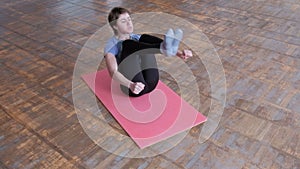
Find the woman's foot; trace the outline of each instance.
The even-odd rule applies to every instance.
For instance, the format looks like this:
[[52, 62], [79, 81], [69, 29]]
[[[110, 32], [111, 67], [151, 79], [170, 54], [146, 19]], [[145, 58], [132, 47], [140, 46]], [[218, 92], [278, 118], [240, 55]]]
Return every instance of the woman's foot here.
[[160, 46], [161, 53], [162, 53], [167, 56], [174, 56], [173, 50], [174, 51], [173, 47], [174, 37], [174, 33], [173, 29], [169, 29], [164, 37], [164, 39], [162, 43], [161, 44], [161, 48]]
[[183, 37], [183, 31], [180, 29], [176, 29], [174, 32], [174, 37], [172, 45], [173, 46], [172, 49], [173, 47], [172, 51], [172, 55], [175, 56], [177, 53], [179, 46], [180, 43]]

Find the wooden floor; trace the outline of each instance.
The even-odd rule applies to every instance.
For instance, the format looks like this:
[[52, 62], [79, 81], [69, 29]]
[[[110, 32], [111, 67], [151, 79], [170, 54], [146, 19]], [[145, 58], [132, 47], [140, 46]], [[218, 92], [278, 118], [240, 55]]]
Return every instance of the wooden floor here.
[[[300, 0], [203, 0], [199, 1], [185, 0], [164, 1], [158, 0], [108, 1], [94, 0], [83, 1], [77, 0], [1, 0], [0, 5], [0, 106], [0, 168], [131, 168], [197, 168], [233, 169], [278, 168], [295, 169], [300, 168], [300, 29]], [[72, 97], [72, 81], [74, 66], [80, 51], [87, 40], [100, 28], [105, 25], [108, 11], [115, 6], [122, 6], [130, 9], [133, 13], [144, 12], [163, 12], [179, 16], [194, 24], [206, 35], [217, 50], [225, 71], [226, 81], [226, 100], [224, 112], [218, 127], [212, 136], [203, 143], [197, 142], [202, 125], [193, 128], [183, 140], [173, 148], [155, 156], [143, 158], [129, 158], [106, 151], [103, 147], [97, 145], [84, 131], [78, 120]], [[200, 94], [199, 112], [209, 115], [209, 107], [212, 100], [209, 75], [200, 60], [195, 57], [187, 61], [198, 82]], [[98, 106], [105, 112], [106, 125], [112, 126], [120, 135], [127, 135], [108, 113], [99, 101]], [[163, 71], [160, 78], [176, 91], [176, 81]], [[106, 142], [107, 146], [113, 147], [116, 143], [101, 139]]]

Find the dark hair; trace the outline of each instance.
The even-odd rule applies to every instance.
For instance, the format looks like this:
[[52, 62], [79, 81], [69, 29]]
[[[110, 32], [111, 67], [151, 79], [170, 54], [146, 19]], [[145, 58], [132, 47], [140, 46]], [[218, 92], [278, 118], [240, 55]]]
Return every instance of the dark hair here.
[[109, 13], [108, 17], [108, 21], [113, 30], [115, 34], [117, 33], [115, 29], [112, 27], [117, 24], [116, 23], [116, 22], [119, 17], [121, 14], [128, 13], [130, 16], [130, 11], [124, 8], [120, 7], [114, 7]]

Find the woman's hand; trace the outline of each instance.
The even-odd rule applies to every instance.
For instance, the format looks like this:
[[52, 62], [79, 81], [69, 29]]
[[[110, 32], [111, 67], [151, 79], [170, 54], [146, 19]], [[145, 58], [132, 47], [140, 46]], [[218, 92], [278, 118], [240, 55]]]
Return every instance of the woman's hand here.
[[181, 58], [185, 60], [188, 58], [192, 57], [193, 56], [192, 51], [188, 50], [181, 50], [183, 51], [178, 51], [176, 55]]
[[143, 83], [139, 82], [132, 82], [129, 87], [131, 91], [135, 94], [139, 94], [142, 90], [144, 90], [145, 85]]

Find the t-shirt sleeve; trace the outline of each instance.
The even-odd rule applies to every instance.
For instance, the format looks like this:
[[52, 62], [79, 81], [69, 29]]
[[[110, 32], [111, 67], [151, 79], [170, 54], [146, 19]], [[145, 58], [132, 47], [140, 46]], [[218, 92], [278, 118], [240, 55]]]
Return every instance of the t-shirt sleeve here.
[[132, 34], [131, 37], [133, 40], [139, 41], [139, 40], [141, 36], [140, 34]]
[[111, 40], [109, 40], [106, 45], [104, 49], [104, 55], [108, 54], [106, 53], [111, 53], [115, 55], [115, 57], [118, 53], [118, 49], [117, 44], [116, 44]]

